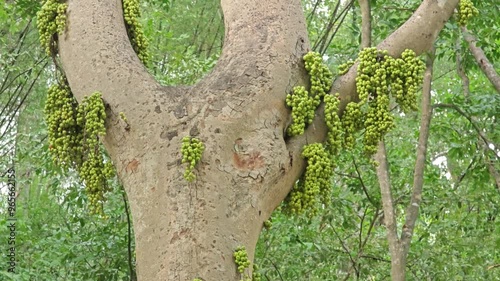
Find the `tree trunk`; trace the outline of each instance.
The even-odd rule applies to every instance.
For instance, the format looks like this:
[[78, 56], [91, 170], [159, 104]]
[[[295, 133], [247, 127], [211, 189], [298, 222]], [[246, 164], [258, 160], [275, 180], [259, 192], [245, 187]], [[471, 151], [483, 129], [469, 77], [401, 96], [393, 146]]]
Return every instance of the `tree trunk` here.
[[405, 281], [406, 279], [406, 271], [407, 257], [407, 253], [405, 253], [402, 246], [398, 245], [391, 252], [391, 280], [394, 281]]
[[[309, 45], [300, 1], [269, 1], [264, 5], [257, 5], [254, 0], [222, 1], [226, 27], [224, 50], [213, 72], [193, 87], [166, 87], [158, 85], [146, 71], [133, 52], [126, 34], [119, 0], [107, 1], [90, 0], [86, 1], [69, 1], [67, 31], [60, 39], [60, 53], [64, 69], [73, 92], [78, 99], [99, 90], [108, 106], [107, 135], [103, 141], [117, 168], [118, 175], [128, 194], [134, 223], [138, 280], [191, 280], [197, 276], [206, 280], [239, 280], [232, 254], [237, 246], [245, 245], [251, 258], [263, 223], [284, 198], [303, 169], [300, 149], [289, 151], [283, 135], [287, 124], [289, 112], [284, 103], [285, 94], [298, 84], [306, 82], [301, 57], [308, 51]], [[202, 139], [206, 149], [196, 171], [197, 179], [189, 184], [183, 177], [185, 166], [181, 164], [181, 138], [188, 135]], [[118, 117], [121, 111], [127, 117], [130, 129]]]
[[[285, 197], [305, 167], [300, 155], [302, 146], [308, 142], [321, 141], [325, 135], [325, 124], [319, 117], [304, 135], [285, 142], [284, 132], [289, 121], [289, 111], [284, 104], [285, 96], [294, 86], [307, 84], [301, 57], [310, 50], [300, 0], [271, 0], [264, 2], [252, 0], [221, 0], [225, 23], [225, 39], [222, 54], [214, 70], [196, 85], [188, 87], [167, 87], [159, 85], [146, 70], [133, 51], [125, 30], [120, 0], [69, 0], [65, 34], [59, 36], [59, 51], [63, 67], [73, 93], [79, 100], [95, 91], [100, 91], [107, 106], [107, 133], [103, 141], [112, 159], [129, 198], [135, 231], [138, 280], [191, 280], [196, 277], [206, 280], [240, 280], [232, 255], [236, 246], [245, 245], [251, 261], [262, 224]], [[196, 172], [197, 179], [190, 184], [182, 177], [185, 166], [181, 164], [181, 138], [189, 135], [201, 139], [206, 148]], [[449, 6], [458, 0], [448, 1], [423, 1], [439, 13], [423, 13], [418, 21], [437, 25], [421, 36], [429, 35], [425, 40], [432, 40], [451, 13]], [[354, 76], [349, 75], [335, 83], [334, 89], [343, 89], [343, 103], [357, 98], [353, 90]], [[129, 127], [118, 117], [122, 111], [127, 116]], [[398, 52], [401, 46], [392, 46], [389, 41], [386, 45]], [[407, 28], [400, 35], [415, 31]], [[411, 36], [415, 40], [424, 40], [420, 36]], [[398, 44], [412, 43], [399, 40]]]

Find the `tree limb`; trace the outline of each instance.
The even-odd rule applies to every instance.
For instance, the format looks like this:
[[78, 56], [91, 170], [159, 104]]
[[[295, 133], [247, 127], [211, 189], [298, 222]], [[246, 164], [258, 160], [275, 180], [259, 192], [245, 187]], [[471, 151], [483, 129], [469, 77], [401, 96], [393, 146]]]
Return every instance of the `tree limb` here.
[[[488, 154], [490, 149], [488, 143], [486, 142], [480, 136], [480, 145], [484, 151], [485, 163], [491, 176], [493, 177], [496, 187], [500, 192], [500, 174], [497, 170], [494, 164]], [[462, 65], [462, 61], [459, 52], [457, 52], [457, 71], [461, 79], [465, 97], [468, 98], [470, 94], [470, 85], [468, 76], [466, 74]], [[465, 172], [459, 179], [458, 184], [462, 180], [465, 175]], [[472, 116], [469, 120], [471, 122], [476, 121]], [[474, 158], [473, 160], [467, 169], [469, 169], [474, 161]], [[457, 51], [458, 49], [459, 42], [457, 39]], [[479, 50], [481, 53], [482, 51], [480, 48]], [[497, 155], [494, 150], [495, 155]]]
[[462, 33], [465, 40], [468, 44], [469, 48], [475, 59], [477, 63], [480, 67], [483, 72], [487, 77], [493, 85], [499, 95], [500, 93], [500, 77], [494, 68], [492, 64], [488, 59], [482, 49], [476, 45], [477, 38], [470, 33], [470, 32], [465, 26], [461, 26]]
[[[437, 36], [453, 13], [455, 8], [460, 0], [435, 1], [433, 0], [424, 0], [415, 12], [404, 24], [385, 39], [385, 40], [376, 46], [379, 49], [387, 50], [390, 56], [399, 57], [405, 49], [412, 49], [418, 55], [430, 49]], [[355, 63], [346, 74], [337, 78], [334, 82], [331, 90], [331, 94], [340, 93], [341, 103], [340, 108], [343, 110], [349, 101], [357, 100], [357, 96], [355, 92], [355, 81], [358, 63]]]
[[376, 172], [381, 191], [381, 196], [384, 214], [384, 223], [387, 230], [387, 236], [389, 244], [391, 255], [394, 258], [398, 251], [397, 250], [399, 241], [397, 231], [397, 226], [395, 209], [395, 205], [392, 194], [390, 181], [389, 174], [388, 162], [386, 156], [387, 156], [384, 141], [380, 141], [378, 147], [377, 152], [374, 157], [378, 164], [376, 168]]
[[424, 80], [422, 92], [422, 111], [419, 137], [417, 149], [417, 154], [414, 172], [413, 190], [410, 202], [407, 208], [406, 213], [405, 225], [403, 227], [401, 235], [401, 240], [403, 247], [403, 253], [405, 256], [408, 252], [416, 221], [418, 217], [419, 208], [422, 198], [423, 180], [426, 158], [430, 124], [432, 116], [431, 97], [431, 85], [435, 50], [433, 47], [430, 51], [426, 61], [426, 70], [424, 74]]
[[361, 9], [362, 24], [361, 35], [361, 49], [366, 48], [371, 46], [371, 17], [370, 4], [369, 0], [359, 0], [359, 4]]

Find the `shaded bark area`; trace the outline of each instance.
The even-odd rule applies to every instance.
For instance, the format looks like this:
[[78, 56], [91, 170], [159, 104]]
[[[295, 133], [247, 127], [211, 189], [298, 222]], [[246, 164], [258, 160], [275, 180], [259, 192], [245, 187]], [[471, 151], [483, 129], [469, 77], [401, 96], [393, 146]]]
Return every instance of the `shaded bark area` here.
[[[323, 140], [325, 135], [325, 125], [321, 118], [317, 118], [304, 135], [286, 142], [283, 133], [291, 118], [284, 102], [286, 95], [294, 86], [307, 83], [301, 57], [310, 50], [302, 9], [299, 0], [270, 0], [264, 4], [251, 0], [222, 0], [225, 28], [224, 47], [220, 58], [214, 70], [196, 85], [187, 87], [168, 87], [159, 85], [147, 71], [134, 53], [126, 34], [120, 0], [69, 0], [67, 30], [59, 39], [59, 47], [62, 64], [74, 95], [79, 100], [95, 91], [101, 91], [107, 106], [107, 134], [103, 141], [116, 167], [129, 199], [135, 233], [138, 280], [191, 280], [197, 276], [206, 280], [240, 280], [231, 254], [237, 246], [245, 245], [252, 260], [255, 246], [263, 223], [285, 197], [305, 167], [300, 155], [303, 144]], [[459, 0], [449, 1], [425, 1], [414, 17], [380, 45], [395, 56], [408, 47], [420, 53], [432, 42]], [[184, 180], [180, 153], [181, 139], [188, 135], [198, 138], [204, 142], [206, 149], [196, 171], [197, 180], [191, 184]], [[356, 99], [354, 84], [355, 74], [352, 70], [334, 83], [333, 92], [340, 92], [344, 108], [347, 101]], [[126, 125], [119, 117], [121, 111], [129, 119]], [[417, 37], [413, 33], [426, 31]]]

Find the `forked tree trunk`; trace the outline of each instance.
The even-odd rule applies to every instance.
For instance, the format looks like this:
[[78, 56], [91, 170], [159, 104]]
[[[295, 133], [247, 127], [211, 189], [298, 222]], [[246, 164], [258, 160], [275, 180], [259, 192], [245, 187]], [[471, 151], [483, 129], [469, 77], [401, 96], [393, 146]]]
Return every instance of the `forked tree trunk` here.
[[[251, 259], [263, 223], [284, 198], [303, 167], [298, 151], [290, 153], [283, 135], [289, 113], [284, 104], [284, 96], [298, 83], [306, 83], [301, 58], [308, 50], [308, 41], [300, 1], [266, 1], [266, 5], [256, 5], [255, 0], [223, 1], [226, 29], [224, 50], [214, 71], [193, 87], [166, 87], [158, 85], [137, 59], [126, 36], [121, 11], [121, 1], [88, 0], [84, 1], [69, 1], [67, 32], [60, 39], [60, 52], [64, 68], [72, 89], [78, 99], [95, 91], [102, 91], [104, 101], [109, 104], [105, 144], [116, 166], [129, 198], [135, 231], [138, 280], [191, 280], [197, 276], [207, 280], [240, 280], [232, 255], [236, 246], [245, 245]], [[189, 135], [201, 139], [206, 147], [202, 160], [197, 167], [197, 179], [189, 184], [183, 177], [185, 165], [181, 165], [181, 138]], [[130, 131], [118, 117], [120, 112], [124, 113], [130, 125]]]
[[[237, 246], [245, 245], [252, 260], [255, 246], [263, 223], [284, 198], [305, 167], [299, 153], [303, 144], [322, 140], [325, 134], [323, 122], [318, 118], [305, 135], [286, 142], [283, 133], [289, 120], [289, 113], [284, 104], [285, 95], [296, 85], [303, 85], [307, 82], [300, 58], [310, 49], [300, 0], [222, 0], [225, 24], [225, 39], [222, 54], [214, 70], [193, 87], [167, 87], [159, 85], [147, 72], [134, 53], [126, 34], [120, 0], [69, 0], [67, 27], [65, 34], [59, 37], [59, 49], [63, 67], [73, 92], [79, 100], [95, 91], [101, 91], [108, 106], [107, 131], [104, 143], [114, 162], [130, 202], [135, 233], [138, 280], [191, 280], [197, 276], [206, 280], [240, 280], [231, 254]], [[197, 168], [197, 180], [189, 184], [183, 177], [184, 166], [180, 162], [181, 138], [189, 135], [201, 139], [207, 147]], [[434, 8], [442, 12], [438, 16], [429, 13], [427, 21], [446, 20], [450, 4], [440, 5], [451, 1], [438, 1]], [[353, 81], [353, 76], [336, 84], [333, 89], [339, 89]], [[343, 94], [343, 104], [356, 96], [350, 89]], [[127, 117], [130, 128], [118, 117], [121, 111]]]

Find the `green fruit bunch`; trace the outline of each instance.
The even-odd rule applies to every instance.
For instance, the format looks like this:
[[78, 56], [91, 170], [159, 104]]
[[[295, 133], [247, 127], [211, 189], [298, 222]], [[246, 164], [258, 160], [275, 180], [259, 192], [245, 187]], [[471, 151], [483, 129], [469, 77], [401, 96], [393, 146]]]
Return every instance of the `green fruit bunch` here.
[[299, 86], [294, 87], [293, 92], [287, 95], [286, 99], [286, 103], [292, 110], [292, 123], [287, 130], [288, 135], [293, 136], [299, 135], [304, 133], [306, 126], [312, 123], [314, 119], [316, 109], [320, 104], [325, 94], [329, 91], [333, 75], [322, 61], [320, 53], [310, 52], [303, 56], [305, 63], [305, 67], [310, 77], [310, 82], [311, 86], [310, 91], [307, 91], [305, 87]]
[[55, 34], [62, 34], [65, 28], [66, 18], [66, 14], [67, 4], [61, 1], [57, 0], [46, 0], [43, 4], [41, 8], [37, 13], [37, 27], [39, 31], [39, 35], [41, 44], [45, 49], [48, 55], [56, 55], [52, 50], [56, 50], [57, 48], [53, 39]]
[[149, 65], [150, 61], [150, 55], [148, 51], [148, 42], [145, 36], [142, 25], [139, 20], [141, 15], [139, 5], [139, 0], [123, 0], [123, 4], [124, 18], [126, 25], [128, 34], [132, 44], [134, 50], [144, 65]]
[[315, 143], [304, 146], [302, 155], [307, 161], [307, 168], [302, 180], [299, 180], [289, 194], [286, 201], [286, 211], [298, 214], [304, 213], [306, 210], [310, 216], [317, 214], [319, 202], [328, 205], [330, 193], [330, 179], [333, 174], [333, 163], [331, 155], [328, 150], [327, 151], [322, 143]]
[[[388, 52], [379, 50], [373, 47], [363, 49], [359, 54], [359, 65], [357, 70], [356, 85], [356, 89], [360, 98], [360, 102], [358, 106], [349, 106], [346, 110], [345, 114], [347, 118], [344, 129], [347, 132], [346, 137], [351, 138], [345, 142], [350, 147], [354, 139], [348, 136], [352, 134], [353, 128], [364, 127], [365, 131], [363, 142], [365, 151], [368, 155], [372, 155], [376, 152], [378, 143], [382, 138], [394, 126], [393, 115], [389, 112], [390, 98], [391, 95], [398, 104], [403, 112], [407, 112], [416, 110], [416, 93], [423, 78], [424, 63], [416, 57], [415, 53], [411, 50], [405, 50], [402, 54], [401, 58], [394, 58], [388, 55]], [[358, 116], [359, 120], [355, 120]]]
[[305, 67], [310, 77], [310, 81], [311, 85], [310, 94], [314, 101], [314, 105], [317, 107], [321, 102], [321, 98], [330, 90], [333, 77], [331, 72], [323, 61], [321, 55], [316, 52], [308, 52], [303, 58], [305, 62]]
[[361, 121], [362, 120], [362, 113], [360, 103], [355, 102], [351, 102], [346, 105], [346, 108], [342, 117], [342, 125], [344, 136], [344, 147], [348, 149], [353, 149], [355, 142], [355, 133], [362, 128], [363, 124]]
[[233, 255], [236, 264], [238, 269], [238, 272], [243, 273], [247, 267], [248, 268], [250, 266], [250, 262], [248, 258], [247, 252], [244, 246], [238, 246], [234, 252]]
[[82, 101], [78, 107], [77, 122], [80, 125], [85, 128], [85, 145], [88, 150], [94, 149], [98, 145], [99, 141], [99, 136], [106, 136], [105, 122], [106, 116], [104, 104], [102, 100], [101, 93], [95, 91], [91, 96], [84, 97]]
[[364, 150], [368, 155], [372, 155], [376, 153], [378, 144], [379, 142], [386, 133], [394, 127], [394, 119], [393, 115], [389, 111], [389, 95], [381, 95], [376, 98], [374, 102], [369, 103], [364, 125], [365, 131], [363, 140]]
[[74, 98], [69, 88], [65, 85], [56, 84], [49, 87], [44, 109], [44, 113], [48, 127], [48, 135], [49, 147], [54, 164], [66, 169], [74, 166], [74, 164], [81, 163], [81, 157], [82, 127], [77, 122], [77, 102]]
[[204, 150], [204, 145], [200, 140], [186, 136], [182, 140], [181, 152], [183, 157], [182, 159], [182, 163], [188, 163], [184, 174], [184, 178], [189, 182], [194, 181], [196, 177], [194, 173], [194, 168], [201, 158], [202, 154]]
[[330, 155], [336, 155], [340, 150], [342, 146], [343, 130], [342, 123], [338, 114], [339, 106], [340, 102], [339, 97], [338, 93], [334, 95], [324, 95], [325, 109], [325, 121], [328, 129], [326, 142], [328, 147]]
[[83, 136], [83, 140], [81, 144], [83, 151], [82, 157], [83, 161], [82, 165], [76, 167], [79, 175], [86, 187], [87, 195], [89, 199], [89, 209], [92, 214], [103, 214], [103, 204], [106, 200], [105, 193], [111, 191], [107, 181], [114, 176], [114, 168], [111, 162], [105, 162], [99, 144], [99, 137], [106, 135], [105, 123], [106, 116], [104, 104], [101, 97], [101, 93], [96, 92], [91, 95], [84, 98], [78, 107], [77, 122], [84, 129]]
[[292, 124], [288, 127], [287, 132], [289, 136], [294, 136], [303, 134], [307, 125], [313, 122], [316, 107], [314, 105], [313, 99], [309, 95], [308, 91], [302, 86], [297, 86], [293, 88], [293, 93], [287, 95], [286, 100], [286, 105], [292, 108]]
[[458, 23], [462, 26], [466, 26], [471, 19], [479, 14], [478, 9], [476, 8], [471, 0], [460, 0], [459, 2], [458, 17]]
[[253, 266], [252, 278], [251, 281], [261, 281], [262, 279], [261, 275], [258, 270], [258, 267], [255, 263]]
[[103, 215], [103, 203], [106, 201], [105, 194], [111, 190], [107, 180], [114, 176], [114, 167], [111, 162], [104, 162], [103, 154], [99, 148], [95, 151], [91, 151], [87, 154], [83, 163], [78, 169], [79, 175], [85, 185], [86, 192], [89, 199], [89, 209], [91, 214], [96, 214]]
[[265, 221], [264, 221], [263, 225], [265, 229], [269, 230], [272, 226], [272, 221], [273, 220], [269, 219]]
[[351, 60], [350, 60], [345, 63], [338, 66], [338, 73], [339, 75], [343, 75], [347, 73], [352, 66], [354, 65], [355, 61]]
[[49, 88], [44, 112], [48, 127], [49, 147], [54, 163], [65, 169], [73, 168], [77, 171], [85, 186], [89, 200], [89, 208], [92, 213], [103, 214], [102, 204], [105, 200], [104, 194], [110, 189], [106, 181], [114, 176], [114, 168], [111, 162], [105, 162], [99, 144], [99, 137], [106, 134], [104, 123], [106, 116], [101, 94], [97, 92], [83, 99], [82, 103], [78, 105], [68, 86], [55, 84]]
[[391, 72], [391, 88], [399, 88], [399, 91], [395, 91], [391, 90], [391, 95], [395, 97], [396, 101], [403, 112], [407, 113], [413, 111], [417, 110], [417, 92], [423, 80], [423, 75], [425, 68], [424, 62], [418, 58], [413, 50], [407, 49], [401, 54], [401, 59], [395, 59], [396, 62], [395, 67], [389, 68]]

